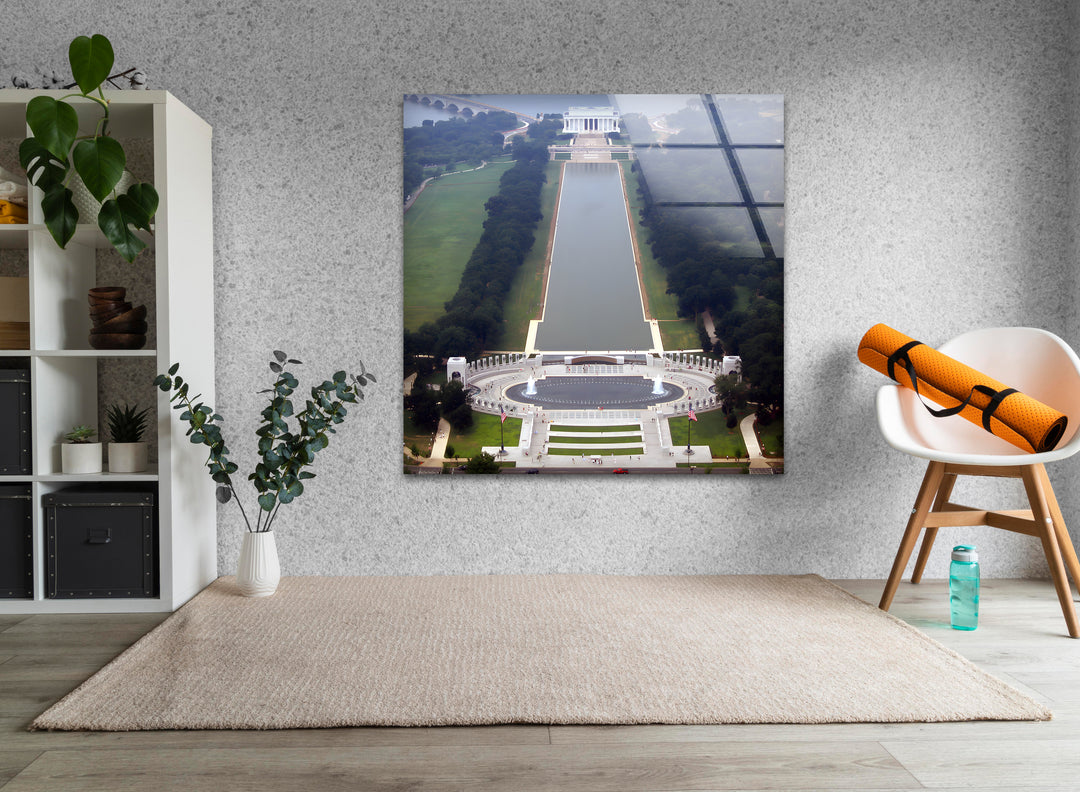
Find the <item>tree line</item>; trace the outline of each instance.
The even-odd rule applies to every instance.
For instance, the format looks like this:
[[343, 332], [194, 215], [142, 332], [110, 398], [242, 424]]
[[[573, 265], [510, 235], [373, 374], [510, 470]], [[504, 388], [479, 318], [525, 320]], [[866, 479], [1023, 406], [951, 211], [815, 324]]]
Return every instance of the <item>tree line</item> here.
[[[759, 405], [759, 417], [767, 421], [783, 410], [783, 258], [750, 257], [746, 254], [758, 244], [748, 225], [732, 210], [658, 206], [638, 161], [631, 166], [639, 173], [639, 192], [643, 198], [642, 220], [648, 231], [648, 243], [657, 261], [666, 270], [668, 292], [677, 298], [679, 316], [696, 318], [705, 310], [712, 312], [719, 341], [714, 348], [702, 329], [702, 347], [718, 355], [739, 355], [742, 359], [742, 374], [746, 381], [746, 399]], [[652, 159], [650, 174], [663, 165], [663, 159]], [[740, 291], [750, 298], [737, 311]]]
[[[504, 303], [518, 269], [534, 243], [537, 224], [542, 218], [540, 192], [544, 183], [548, 153], [544, 141], [515, 138], [512, 151], [515, 164], [502, 175], [498, 192], [485, 203], [487, 215], [481, 236], [464, 269], [457, 292], [444, 305], [446, 313], [435, 322], [426, 323], [414, 332], [406, 331], [404, 338], [405, 372], [416, 371], [423, 378], [448, 357], [461, 356], [471, 360], [478, 359], [489, 343], [502, 329]], [[466, 411], [457, 411], [457, 416], [462, 420]]]
[[470, 118], [454, 118], [436, 122], [425, 120], [422, 126], [404, 128], [403, 194], [407, 199], [424, 181], [423, 166], [444, 165], [464, 161], [478, 161], [490, 158], [502, 152], [504, 140], [502, 132], [518, 127], [517, 118], [509, 113], [492, 111], [478, 114]]

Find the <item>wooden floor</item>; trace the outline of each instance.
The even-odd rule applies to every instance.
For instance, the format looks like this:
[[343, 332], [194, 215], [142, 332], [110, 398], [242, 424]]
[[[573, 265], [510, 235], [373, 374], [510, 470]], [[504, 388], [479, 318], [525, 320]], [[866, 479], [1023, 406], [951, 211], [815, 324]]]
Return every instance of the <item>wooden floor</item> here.
[[[694, 790], [909, 790], [946, 788], [1080, 791], [1080, 641], [1068, 639], [1052, 584], [1040, 581], [984, 581], [980, 628], [968, 634], [949, 629], [945, 583], [930, 580], [918, 586], [902, 584], [891, 611], [1048, 706], [1056, 716], [1049, 723], [999, 722], [793, 726], [496, 727], [415, 729], [357, 729], [239, 732], [28, 733], [28, 722], [161, 620], [162, 616], [0, 616], [0, 788], [5, 792], [76, 790], [255, 790], [355, 791], [448, 790], [674, 792]], [[884, 581], [840, 581], [848, 590], [876, 604]]]

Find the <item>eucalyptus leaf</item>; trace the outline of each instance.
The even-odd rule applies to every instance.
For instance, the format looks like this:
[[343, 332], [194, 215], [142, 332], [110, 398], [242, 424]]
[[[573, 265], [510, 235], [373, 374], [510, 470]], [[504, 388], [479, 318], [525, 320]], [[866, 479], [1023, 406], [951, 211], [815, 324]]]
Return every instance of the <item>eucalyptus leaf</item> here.
[[72, 41], [69, 47], [69, 61], [74, 79], [84, 94], [88, 94], [100, 86], [109, 75], [114, 63], [114, 53], [109, 39], [102, 35], [96, 34], [91, 37], [79, 36]]
[[217, 488], [216, 494], [218, 502], [224, 504], [230, 501], [232, 496], [232, 491], [230, 487], [222, 485]]

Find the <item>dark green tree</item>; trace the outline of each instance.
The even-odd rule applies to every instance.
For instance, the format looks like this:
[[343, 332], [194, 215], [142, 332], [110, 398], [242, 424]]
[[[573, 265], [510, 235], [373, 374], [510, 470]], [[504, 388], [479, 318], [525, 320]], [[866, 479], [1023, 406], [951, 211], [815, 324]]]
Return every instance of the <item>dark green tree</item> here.
[[494, 457], [486, 452], [481, 452], [480, 454], [469, 459], [465, 467], [465, 473], [486, 474], [495, 474], [499, 473], [499, 467]]

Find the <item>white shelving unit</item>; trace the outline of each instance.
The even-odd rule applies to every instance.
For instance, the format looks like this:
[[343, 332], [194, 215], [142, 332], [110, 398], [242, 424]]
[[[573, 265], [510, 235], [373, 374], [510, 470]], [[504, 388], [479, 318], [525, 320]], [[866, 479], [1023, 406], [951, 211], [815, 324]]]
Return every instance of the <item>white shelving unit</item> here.
[[[215, 489], [204, 468], [206, 447], [191, 445], [169, 405], [168, 395], [156, 390], [157, 464], [145, 473], [73, 476], [60, 473], [59, 437], [74, 424], [97, 423], [99, 362], [107, 359], [146, 358], [149, 378], [180, 361], [185, 377], [198, 384], [206, 403], [214, 404], [214, 349], [211, 127], [166, 91], [106, 91], [111, 111], [110, 132], [120, 140], [145, 140], [152, 148], [152, 179], [160, 198], [153, 237], [143, 236], [151, 245], [130, 267], [152, 269], [155, 288], [154, 321], [155, 349], [98, 351], [88, 345], [90, 325], [86, 293], [97, 284], [97, 250], [111, 247], [95, 225], [81, 225], [65, 250], [59, 249], [44, 226], [39, 203], [31, 201], [29, 225], [0, 225], [0, 249], [26, 251], [30, 294], [30, 349], [0, 351], [0, 357], [27, 358], [31, 381], [33, 474], [0, 477], [0, 483], [31, 483], [33, 502], [34, 599], [0, 599], [0, 613], [173, 611], [217, 577]], [[156, 482], [159, 531], [158, 598], [50, 599], [45, 596], [45, 534], [41, 496], [74, 485], [91, 485], [104, 482]], [[0, 141], [17, 142], [30, 134], [25, 124], [25, 106], [34, 96], [58, 92], [0, 89]], [[82, 100], [78, 112], [87, 132], [101, 115], [90, 101]]]

